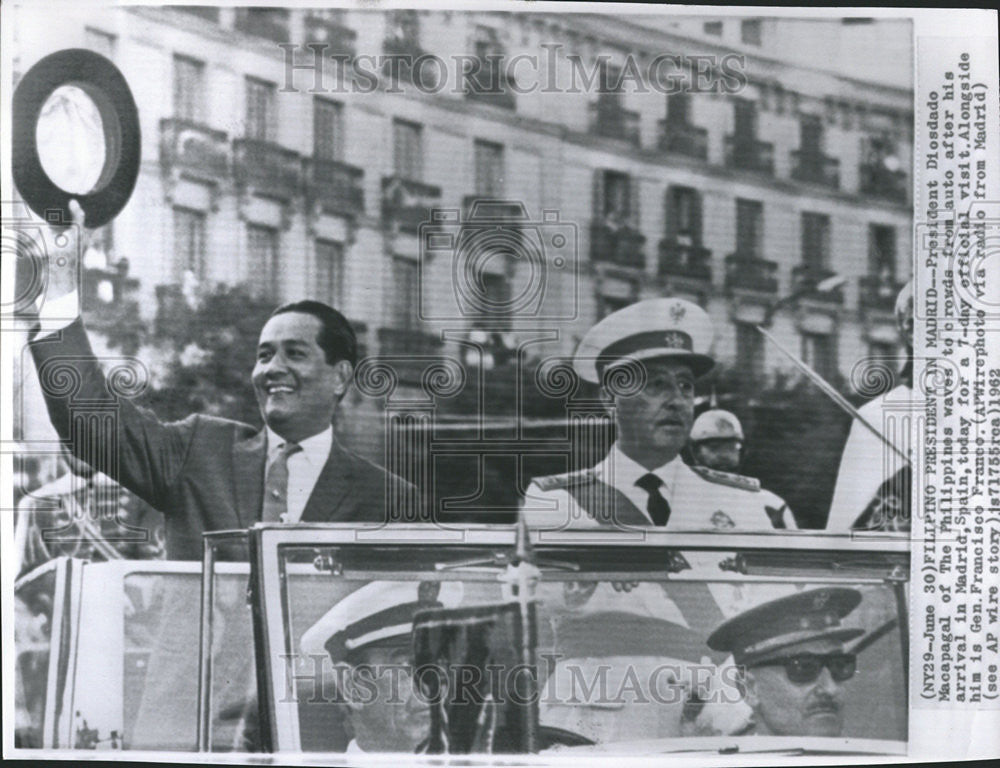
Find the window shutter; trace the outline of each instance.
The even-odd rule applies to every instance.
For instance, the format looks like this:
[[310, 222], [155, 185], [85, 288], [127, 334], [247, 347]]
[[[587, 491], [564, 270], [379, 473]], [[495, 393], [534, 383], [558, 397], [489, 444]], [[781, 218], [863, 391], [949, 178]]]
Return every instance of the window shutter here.
[[605, 172], [602, 168], [594, 171], [593, 186], [593, 216], [595, 221], [602, 224], [605, 217], [605, 201], [604, 178]]
[[677, 232], [677, 188], [674, 186], [668, 186], [665, 193], [664, 201], [665, 223], [665, 236], [668, 241], [672, 242], [676, 240]]
[[629, 187], [628, 214], [628, 220], [629, 226], [637, 231], [641, 231], [641, 215], [640, 211], [641, 189], [641, 182], [639, 178], [630, 175], [628, 178]]
[[691, 195], [691, 232], [694, 245], [700, 246], [702, 242], [702, 197], [700, 193], [693, 189]]

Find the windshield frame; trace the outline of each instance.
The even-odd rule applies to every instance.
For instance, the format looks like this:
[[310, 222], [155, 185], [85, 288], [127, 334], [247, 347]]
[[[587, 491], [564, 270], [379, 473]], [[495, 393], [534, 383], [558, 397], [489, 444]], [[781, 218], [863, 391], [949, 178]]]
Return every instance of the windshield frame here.
[[[709, 531], [671, 532], [655, 530], [613, 531], [583, 530], [562, 532], [530, 531], [528, 537], [542, 559], [558, 559], [558, 554], [623, 546], [645, 548], [737, 553], [732, 569], [720, 570], [717, 581], [742, 583], [775, 582], [823, 584], [892, 585], [896, 591], [905, 681], [907, 677], [906, 591], [909, 583], [910, 540], [904, 535], [865, 535], [799, 531], [733, 533]], [[287, 688], [286, 669], [272, 661], [271, 648], [289, 653], [289, 625], [282, 552], [285, 548], [373, 545], [452, 547], [459, 546], [491, 549], [499, 555], [495, 564], [483, 566], [494, 570], [513, 557], [518, 541], [517, 526], [474, 525], [452, 529], [402, 523], [365, 529], [349, 524], [310, 524], [291, 527], [278, 524], [256, 524], [249, 532], [261, 731], [267, 750], [301, 753], [297, 703], [293, 699], [281, 701], [276, 693]], [[811, 737], [768, 737], [768, 747], [757, 736], [665, 739], [660, 745], [670, 752], [769, 751], [906, 754], [906, 741]], [[829, 574], [766, 573], [763, 564], [776, 558], [789, 570], [831, 565]], [[628, 580], [631, 575], [655, 582], [646, 568], [636, 572], [623, 569], [601, 574], [603, 579]], [[704, 580], [694, 574], [664, 567], [663, 580]], [[573, 578], [572, 572], [552, 571], [545, 577], [557, 580]], [[586, 750], [610, 755], [615, 750], [598, 747]], [[373, 567], [372, 579], [387, 576]]]

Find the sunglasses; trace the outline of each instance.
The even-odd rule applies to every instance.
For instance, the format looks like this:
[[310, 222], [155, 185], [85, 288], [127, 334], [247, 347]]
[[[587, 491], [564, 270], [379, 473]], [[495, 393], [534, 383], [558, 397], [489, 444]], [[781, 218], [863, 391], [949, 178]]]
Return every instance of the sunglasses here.
[[789, 681], [799, 684], [810, 683], [818, 678], [824, 667], [828, 669], [833, 680], [837, 682], [843, 682], [853, 677], [857, 668], [857, 656], [852, 653], [842, 653], [818, 654], [804, 653], [785, 657], [779, 657], [755, 664], [754, 666], [764, 666], [783, 665]]

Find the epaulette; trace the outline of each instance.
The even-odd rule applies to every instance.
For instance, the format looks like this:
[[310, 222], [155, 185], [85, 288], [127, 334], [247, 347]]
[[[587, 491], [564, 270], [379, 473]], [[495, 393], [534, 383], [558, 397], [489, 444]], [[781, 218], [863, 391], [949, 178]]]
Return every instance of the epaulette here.
[[702, 466], [695, 465], [690, 467], [697, 474], [704, 479], [710, 482], [726, 485], [748, 491], [753, 492], [759, 492], [761, 489], [760, 481], [756, 478], [745, 476], [739, 474], [721, 471]]
[[595, 477], [593, 469], [586, 469], [568, 473], [537, 477], [533, 479], [533, 483], [538, 486], [540, 490], [547, 491], [566, 488], [582, 484], [593, 481]]

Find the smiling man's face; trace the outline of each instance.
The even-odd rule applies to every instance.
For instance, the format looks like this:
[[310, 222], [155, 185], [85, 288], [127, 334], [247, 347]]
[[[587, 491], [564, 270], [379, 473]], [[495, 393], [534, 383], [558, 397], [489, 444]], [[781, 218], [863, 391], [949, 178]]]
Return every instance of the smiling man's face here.
[[617, 397], [615, 401], [619, 443], [624, 453], [649, 469], [655, 469], [676, 457], [688, 439], [694, 419], [695, 376], [688, 364], [667, 358], [645, 361], [646, 385], [640, 393], [631, 397]]
[[268, 426], [286, 440], [298, 442], [322, 431], [330, 426], [337, 404], [350, 383], [351, 365], [346, 360], [330, 364], [318, 342], [322, 325], [318, 318], [303, 312], [287, 312], [271, 317], [261, 331], [252, 381], [263, 417]]

